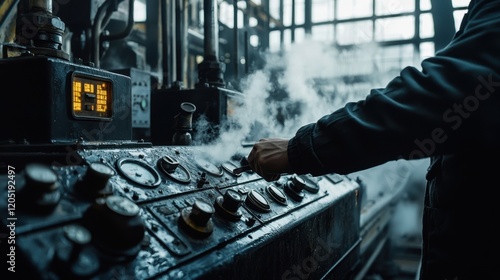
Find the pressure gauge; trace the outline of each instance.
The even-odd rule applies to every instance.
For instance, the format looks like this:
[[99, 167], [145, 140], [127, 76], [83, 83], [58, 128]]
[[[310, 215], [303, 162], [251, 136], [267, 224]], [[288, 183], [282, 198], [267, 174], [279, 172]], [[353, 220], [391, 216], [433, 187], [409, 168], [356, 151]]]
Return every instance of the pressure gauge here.
[[200, 157], [195, 159], [196, 165], [202, 170], [206, 172], [211, 175], [219, 177], [223, 175], [223, 171], [221, 167], [218, 166], [204, 158]]
[[155, 187], [159, 186], [161, 182], [161, 178], [158, 172], [152, 167], [148, 164], [142, 161], [130, 158], [123, 158], [117, 161], [117, 168], [122, 175], [131, 181], [145, 187]]

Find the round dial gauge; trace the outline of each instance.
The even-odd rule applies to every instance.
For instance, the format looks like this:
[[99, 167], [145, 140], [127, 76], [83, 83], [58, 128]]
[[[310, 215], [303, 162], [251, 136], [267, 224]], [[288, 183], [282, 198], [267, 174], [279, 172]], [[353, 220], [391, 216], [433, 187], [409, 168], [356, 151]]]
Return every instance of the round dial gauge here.
[[122, 175], [133, 182], [145, 187], [157, 187], [161, 182], [160, 176], [156, 170], [146, 163], [139, 160], [128, 158], [124, 158], [117, 161], [117, 168]]
[[210, 174], [210, 175], [217, 176], [219, 177], [223, 175], [223, 169], [210, 162], [207, 159], [203, 158], [196, 158], [195, 161], [197, 166], [202, 170]]

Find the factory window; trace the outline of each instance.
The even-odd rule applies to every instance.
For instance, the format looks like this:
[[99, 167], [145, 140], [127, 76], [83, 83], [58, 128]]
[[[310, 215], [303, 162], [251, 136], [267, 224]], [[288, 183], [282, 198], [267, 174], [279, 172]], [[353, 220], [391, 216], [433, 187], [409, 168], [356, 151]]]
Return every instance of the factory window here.
[[371, 16], [373, 12], [373, 0], [337, 0], [337, 6], [338, 4], [337, 13], [337, 19], [347, 19], [367, 17]]
[[[375, 39], [378, 41], [385, 41], [394, 40], [411, 39], [414, 35], [414, 25], [415, 21], [413, 16], [400, 16], [402, 17], [387, 18], [383, 18], [375, 20]], [[404, 26], [404, 28], [400, 27]]]
[[317, 41], [332, 42], [333, 40], [334, 30], [333, 25], [329, 25], [323, 24], [325, 25], [317, 25], [312, 27], [311, 35], [313, 40]]
[[146, 20], [146, 3], [143, 1], [134, 1], [134, 21], [137, 22], [145, 22]]
[[413, 12], [415, 9], [415, 1], [413, 0], [386, 0], [384, 1], [376, 1], [375, 4], [375, 11], [376, 15], [390, 15], [402, 13]]
[[373, 39], [373, 35], [372, 28], [373, 22], [369, 20], [365, 20], [361, 21], [357, 21], [341, 23], [337, 24], [337, 43], [341, 45], [347, 45], [364, 43], [369, 42]]
[[432, 38], [434, 35], [434, 23], [433, 19], [432, 14], [428, 13], [422, 13], [420, 17], [420, 38]]
[[312, 18], [312, 22], [314, 23], [334, 20], [334, 14], [335, 10], [334, 1], [328, 0], [312, 0], [312, 14], [314, 15]]
[[[290, 49], [295, 44], [310, 40], [327, 44], [341, 52], [346, 49], [371, 47], [377, 54], [368, 59], [376, 60], [369, 65], [374, 65], [373, 71], [392, 71], [409, 65], [419, 67], [421, 60], [434, 54], [436, 50], [434, 43], [437, 39], [434, 28], [433, 5], [431, 0], [260, 0], [256, 1], [239, 1], [238, 28], [245, 32], [248, 40], [248, 46], [256, 48], [259, 52], [265, 50], [277, 54]], [[231, 29], [234, 24], [234, 18], [233, 2], [227, 0], [219, 2], [221, 21]], [[451, 0], [454, 19], [454, 25], [457, 30], [465, 13], [470, 0]], [[362, 68], [366, 70], [368, 66]]]

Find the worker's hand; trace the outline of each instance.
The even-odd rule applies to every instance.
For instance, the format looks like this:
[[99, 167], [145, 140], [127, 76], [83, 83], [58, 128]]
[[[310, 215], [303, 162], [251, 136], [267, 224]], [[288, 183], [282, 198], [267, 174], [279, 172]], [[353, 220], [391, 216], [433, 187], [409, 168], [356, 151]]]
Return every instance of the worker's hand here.
[[274, 138], [267, 139], [260, 139], [259, 142], [255, 143], [251, 151], [248, 156], [248, 161], [251, 168], [268, 182], [278, 180], [282, 173], [290, 173], [291, 169], [288, 160], [287, 149], [288, 143], [288, 139]]

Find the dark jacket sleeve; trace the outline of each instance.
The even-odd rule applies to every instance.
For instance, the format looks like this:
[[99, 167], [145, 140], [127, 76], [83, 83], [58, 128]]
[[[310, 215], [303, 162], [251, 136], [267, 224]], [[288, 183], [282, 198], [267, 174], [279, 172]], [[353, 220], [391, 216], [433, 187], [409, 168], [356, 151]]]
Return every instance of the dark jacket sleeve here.
[[414, 159], [438, 155], [459, 153], [464, 150], [485, 150], [496, 147], [500, 142], [500, 1], [478, 0], [468, 11], [467, 22], [455, 36], [450, 44], [434, 56], [423, 61], [420, 69], [413, 67], [407, 67], [384, 88], [372, 89], [368, 96], [363, 100], [346, 104], [343, 108], [323, 117], [316, 122], [301, 127], [289, 142], [288, 155], [291, 166], [296, 173], [319, 175], [333, 172], [345, 174], [375, 166], [392, 160], [403, 159]]

